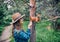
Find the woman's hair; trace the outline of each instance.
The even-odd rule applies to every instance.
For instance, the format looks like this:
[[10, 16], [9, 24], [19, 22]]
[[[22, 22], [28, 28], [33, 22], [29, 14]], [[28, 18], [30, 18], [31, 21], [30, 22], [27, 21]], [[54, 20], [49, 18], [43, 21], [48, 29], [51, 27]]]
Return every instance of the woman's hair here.
[[12, 37], [13, 35], [15, 27], [15, 24], [13, 24], [12, 33]]
[[16, 27], [16, 26], [20, 26], [20, 28], [23, 28], [22, 22], [21, 24], [19, 19], [18, 21], [13, 24], [12, 34], [13, 36], [14, 30]]

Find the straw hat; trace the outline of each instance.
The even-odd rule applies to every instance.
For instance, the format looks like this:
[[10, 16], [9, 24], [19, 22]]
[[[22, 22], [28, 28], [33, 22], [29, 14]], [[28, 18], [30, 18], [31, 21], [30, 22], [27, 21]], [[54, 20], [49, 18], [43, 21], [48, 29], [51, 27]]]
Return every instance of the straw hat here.
[[19, 13], [14, 13], [12, 16], [12, 22], [9, 24], [12, 24], [16, 22], [20, 19], [24, 17], [25, 15], [26, 14], [22, 15]]

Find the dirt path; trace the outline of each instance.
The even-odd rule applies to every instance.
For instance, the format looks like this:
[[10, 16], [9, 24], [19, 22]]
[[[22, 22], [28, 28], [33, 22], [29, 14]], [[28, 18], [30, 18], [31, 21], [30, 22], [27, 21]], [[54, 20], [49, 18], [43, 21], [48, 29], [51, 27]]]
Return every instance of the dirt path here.
[[10, 42], [11, 39], [10, 38], [12, 34], [11, 30], [12, 32], [12, 25], [8, 26], [6, 26], [4, 31], [2, 33], [0, 40], [0, 42]]

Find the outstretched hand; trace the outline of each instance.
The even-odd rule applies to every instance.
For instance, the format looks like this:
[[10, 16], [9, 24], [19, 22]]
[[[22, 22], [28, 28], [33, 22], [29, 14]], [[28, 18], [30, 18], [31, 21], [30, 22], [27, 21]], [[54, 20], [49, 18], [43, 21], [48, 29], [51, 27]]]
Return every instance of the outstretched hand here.
[[32, 29], [32, 21], [30, 21], [28, 25], [29, 30], [31, 27]]

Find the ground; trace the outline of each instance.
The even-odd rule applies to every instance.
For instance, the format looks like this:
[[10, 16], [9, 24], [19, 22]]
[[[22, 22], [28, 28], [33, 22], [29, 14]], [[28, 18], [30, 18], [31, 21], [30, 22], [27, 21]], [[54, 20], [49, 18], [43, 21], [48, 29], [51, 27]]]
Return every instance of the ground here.
[[6, 26], [3, 32], [2, 31], [1, 39], [0, 37], [1, 42], [10, 42], [11, 39], [10, 38], [12, 35], [12, 31], [11, 33], [12, 29], [12, 26], [10, 25], [11, 26]]
[[[60, 31], [57, 31], [52, 28], [51, 28], [51, 22], [48, 21], [48, 22], [45, 22], [44, 21], [43, 22], [41, 21], [41, 22], [36, 23], [36, 42], [60, 42]], [[10, 34], [11, 27], [10, 26], [8, 26], [8, 29], [5, 27], [5, 30], [3, 31], [4, 33], [2, 33], [2, 36], [5, 38], [7, 36], [8, 39], [8, 36], [6, 35], [6, 33], [9, 35], [12, 35]], [[27, 30], [27, 26], [28, 26], [28, 21], [24, 21], [24, 24], [23, 24], [24, 26], [23, 26], [25, 31]], [[14, 40], [12, 36], [10, 39], [12, 40], [10, 42], [14, 42]], [[5, 32], [5, 30], [9, 32]], [[6, 35], [6, 36], [5, 35]]]

